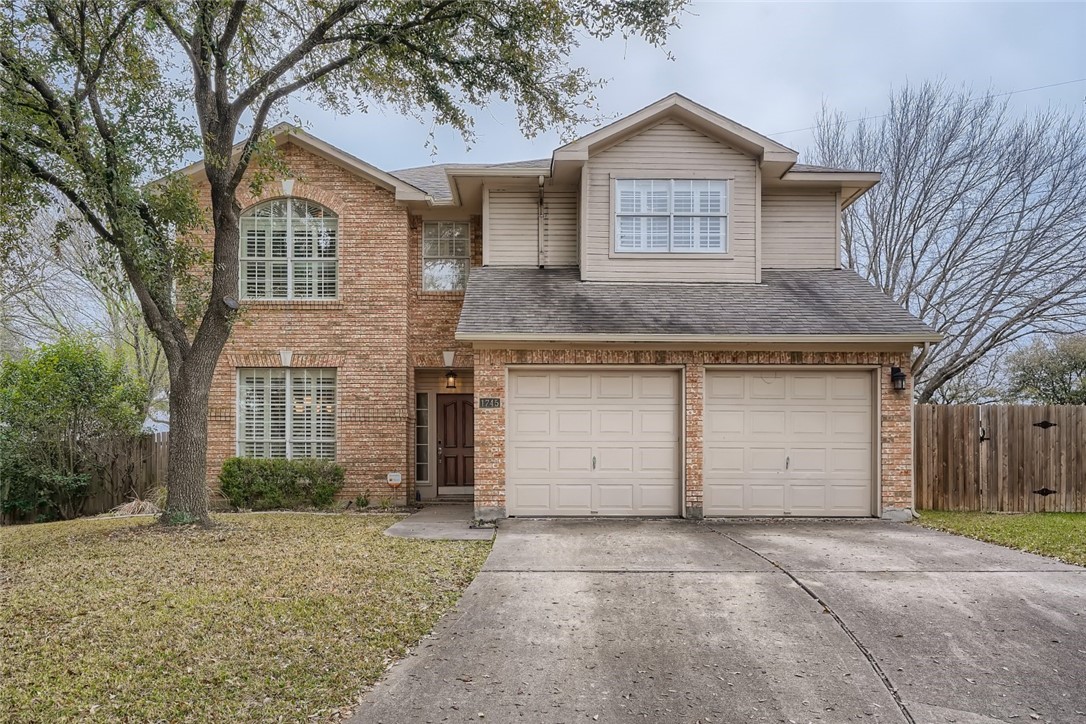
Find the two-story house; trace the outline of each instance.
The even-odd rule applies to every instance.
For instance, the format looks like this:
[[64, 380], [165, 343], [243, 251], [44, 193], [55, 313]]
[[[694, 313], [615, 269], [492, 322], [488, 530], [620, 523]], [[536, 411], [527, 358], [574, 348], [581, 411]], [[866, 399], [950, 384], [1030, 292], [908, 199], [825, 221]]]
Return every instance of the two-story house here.
[[912, 506], [911, 353], [939, 336], [840, 262], [840, 214], [879, 180], [879, 174], [801, 165], [795, 151], [676, 94], [555, 150], [549, 159], [497, 164], [448, 164], [385, 172], [303, 132], [283, 127], [275, 133], [290, 173], [255, 197], [243, 199], [240, 293], [244, 311], [217, 369], [211, 400], [209, 482], [228, 456], [319, 457], [337, 460], [348, 472], [343, 496], [402, 502], [440, 497], [473, 500], [478, 516], [907, 516]]

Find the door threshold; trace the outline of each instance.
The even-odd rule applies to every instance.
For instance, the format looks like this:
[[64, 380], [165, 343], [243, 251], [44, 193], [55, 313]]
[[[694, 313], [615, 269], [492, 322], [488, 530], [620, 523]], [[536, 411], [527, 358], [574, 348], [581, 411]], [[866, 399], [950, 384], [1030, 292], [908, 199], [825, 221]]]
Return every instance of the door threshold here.
[[474, 488], [467, 486], [438, 486], [437, 496], [446, 497], [471, 498], [474, 496]]

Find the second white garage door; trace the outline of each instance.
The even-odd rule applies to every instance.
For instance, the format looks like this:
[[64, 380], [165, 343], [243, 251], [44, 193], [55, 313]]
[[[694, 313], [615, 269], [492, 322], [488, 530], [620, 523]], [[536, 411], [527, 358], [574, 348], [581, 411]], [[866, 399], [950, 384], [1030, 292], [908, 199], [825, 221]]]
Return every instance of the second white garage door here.
[[672, 370], [646, 371], [565, 369], [561, 370], [516, 369], [509, 372], [507, 396], [507, 510], [510, 515], [674, 516], [679, 513], [680, 481], [679, 373]]
[[744, 515], [841, 516], [867, 516], [872, 514], [873, 486], [873, 377], [868, 371], [803, 371], [791, 372], [714, 370], [706, 374], [704, 474], [704, 514], [708, 516]]

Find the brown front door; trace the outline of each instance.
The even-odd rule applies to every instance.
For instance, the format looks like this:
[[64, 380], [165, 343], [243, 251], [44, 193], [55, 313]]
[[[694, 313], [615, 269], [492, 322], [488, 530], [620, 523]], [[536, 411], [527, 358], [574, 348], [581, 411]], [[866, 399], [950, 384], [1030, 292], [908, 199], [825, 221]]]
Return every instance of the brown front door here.
[[437, 399], [438, 414], [437, 421], [437, 439], [438, 487], [473, 486], [474, 481], [473, 460], [474, 448], [473, 433], [473, 394], [438, 394]]

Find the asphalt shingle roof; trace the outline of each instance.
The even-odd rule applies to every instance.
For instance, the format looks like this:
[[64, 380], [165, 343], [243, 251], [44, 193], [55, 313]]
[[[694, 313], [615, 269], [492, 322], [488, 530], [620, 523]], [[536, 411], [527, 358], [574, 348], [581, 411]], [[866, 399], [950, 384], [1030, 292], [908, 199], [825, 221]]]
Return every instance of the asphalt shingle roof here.
[[452, 194], [447, 180], [446, 169], [463, 170], [486, 170], [507, 168], [511, 169], [545, 167], [550, 167], [550, 158], [491, 164], [461, 164], [457, 163], [435, 164], [388, 172], [392, 175], [418, 188], [431, 195], [436, 201], [448, 201], [452, 199]]
[[616, 335], [748, 336], [753, 335], [825, 335], [828, 339], [844, 335], [893, 335], [938, 338], [934, 331], [851, 270], [763, 270], [761, 284], [717, 283], [609, 283], [580, 281], [577, 269], [540, 269], [480, 267], [471, 270], [457, 333], [465, 335], [510, 334], [570, 336], [591, 334]]

